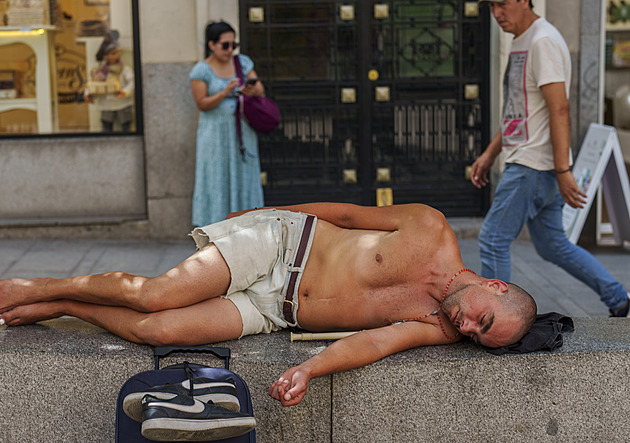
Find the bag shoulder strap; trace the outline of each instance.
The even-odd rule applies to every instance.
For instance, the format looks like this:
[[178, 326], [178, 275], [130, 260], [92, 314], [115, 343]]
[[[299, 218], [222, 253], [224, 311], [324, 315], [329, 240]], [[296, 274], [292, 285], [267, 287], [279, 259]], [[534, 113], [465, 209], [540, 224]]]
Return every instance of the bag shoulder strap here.
[[241, 85], [243, 85], [245, 82], [244, 76], [242, 70], [239, 57], [238, 55], [234, 55], [233, 58], [236, 74], [239, 79]]
[[[241, 124], [241, 116], [243, 104], [243, 98], [239, 95], [237, 98], [237, 102], [235, 111], [235, 115], [237, 131], [239, 142], [239, 148], [244, 160], [245, 160], [245, 150], [243, 142]], [[238, 55], [234, 55], [233, 58], [236, 73], [239, 79], [240, 85], [244, 85], [244, 78], [241, 67], [240, 61]]]

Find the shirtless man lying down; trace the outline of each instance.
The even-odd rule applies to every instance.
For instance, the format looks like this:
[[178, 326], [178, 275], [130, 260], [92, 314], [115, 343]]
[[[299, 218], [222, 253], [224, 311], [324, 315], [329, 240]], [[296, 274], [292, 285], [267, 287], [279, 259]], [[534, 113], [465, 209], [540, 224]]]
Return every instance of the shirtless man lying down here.
[[227, 220], [192, 231], [199, 250], [179, 265], [157, 277], [149, 278], [118, 272], [60, 279], [0, 280], [0, 324], [15, 326], [68, 315], [88, 321], [132, 342], [153, 345], [201, 345], [295, 326], [312, 332], [362, 330], [331, 344], [323, 352], [284, 372], [268, 392], [285, 406], [300, 403], [312, 378], [356, 368], [413, 347], [454, 343], [466, 336], [483, 345], [494, 348], [515, 343], [531, 328], [537, 311], [533, 298], [519, 287], [499, 280], [482, 278], [464, 267], [457, 239], [442, 213], [427, 206], [416, 204], [381, 207], [365, 207], [348, 204], [316, 203], [272, 209], [261, 209], [232, 214]]

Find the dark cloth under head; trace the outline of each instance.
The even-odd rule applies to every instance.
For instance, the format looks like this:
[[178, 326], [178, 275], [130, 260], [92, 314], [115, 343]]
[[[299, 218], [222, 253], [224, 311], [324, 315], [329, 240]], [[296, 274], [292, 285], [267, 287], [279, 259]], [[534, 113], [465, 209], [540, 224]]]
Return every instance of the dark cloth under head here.
[[498, 348], [485, 348], [488, 352], [496, 355], [511, 354], [520, 354], [545, 350], [552, 351], [562, 346], [563, 342], [563, 333], [573, 332], [574, 328], [573, 320], [570, 317], [554, 312], [543, 314], [538, 314], [532, 327], [528, 333], [518, 342], [511, 345]]

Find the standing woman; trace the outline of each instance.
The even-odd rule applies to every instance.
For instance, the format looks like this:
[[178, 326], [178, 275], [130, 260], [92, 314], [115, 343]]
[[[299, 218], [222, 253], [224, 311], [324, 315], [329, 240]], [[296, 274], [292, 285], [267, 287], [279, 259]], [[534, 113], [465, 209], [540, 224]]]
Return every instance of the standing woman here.
[[[193, 198], [193, 226], [204, 226], [224, 219], [231, 212], [263, 206], [263, 193], [260, 178], [260, 165], [257, 134], [242, 118], [241, 123], [242, 138], [244, 150], [240, 146], [235, 117], [238, 93], [250, 96], [264, 96], [264, 87], [261, 81], [240, 86], [233, 59], [234, 51], [239, 45], [235, 40], [236, 35], [234, 29], [224, 21], [208, 24], [205, 31], [206, 48], [206, 58], [195, 65], [190, 74], [191, 90], [197, 106], [201, 111], [197, 132], [195, 183]], [[257, 79], [253, 61], [246, 55], [238, 54], [245, 79]]]

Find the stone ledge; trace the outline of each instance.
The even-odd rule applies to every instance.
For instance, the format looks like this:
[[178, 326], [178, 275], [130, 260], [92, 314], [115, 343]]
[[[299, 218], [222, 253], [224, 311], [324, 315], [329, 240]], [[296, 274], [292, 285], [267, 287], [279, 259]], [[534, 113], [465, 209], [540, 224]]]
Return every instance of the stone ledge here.
[[[414, 441], [440, 442], [460, 439], [468, 441], [626, 441], [626, 411], [630, 409], [628, 392], [630, 360], [630, 322], [617, 319], [575, 319], [576, 331], [565, 337], [565, 345], [558, 352], [496, 357], [469, 343], [415, 349], [391, 356], [364, 368], [314, 380], [303, 403], [297, 407], [283, 408], [266, 395], [269, 385], [287, 368], [303, 361], [323, 349], [327, 342], [290, 342], [287, 331], [220, 344], [232, 349], [231, 369], [243, 377], [251, 390], [257, 422], [257, 437], [259, 442]], [[153, 368], [152, 348], [130, 343], [77, 319], [63, 318], [32, 326], [0, 330], [0, 425], [3, 441], [110, 442], [114, 440], [115, 405], [118, 391], [127, 378], [136, 373]], [[196, 355], [167, 357], [165, 364], [185, 360], [218, 365], [220, 360]]]

